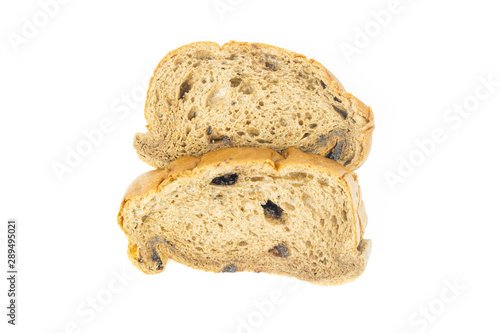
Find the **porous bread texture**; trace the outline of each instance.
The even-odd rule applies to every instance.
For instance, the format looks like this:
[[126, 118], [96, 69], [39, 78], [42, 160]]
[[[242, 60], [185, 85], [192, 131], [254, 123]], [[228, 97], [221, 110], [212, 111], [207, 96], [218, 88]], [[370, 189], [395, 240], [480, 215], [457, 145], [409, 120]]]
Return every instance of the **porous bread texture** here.
[[290, 147], [332, 158], [351, 170], [357, 169], [366, 159], [370, 150], [374, 123], [371, 109], [345, 90], [338, 80], [319, 63], [302, 55], [280, 48], [264, 44], [235, 42], [226, 43], [222, 47], [212, 42], [199, 42], [183, 46], [167, 54], [159, 64], [150, 82], [145, 108], [148, 132], [135, 134], [134, 145], [140, 158], [156, 168], [164, 168], [172, 161], [184, 155], [200, 156], [208, 152], [228, 147], [266, 147], [281, 153]]
[[196, 269], [215, 272], [253, 271], [283, 275], [322, 285], [337, 285], [354, 280], [363, 272], [370, 254], [371, 242], [362, 238], [367, 220], [356, 175], [335, 162], [317, 155], [307, 154], [292, 148], [282, 155], [265, 148], [229, 148], [207, 154], [201, 157], [182, 157], [170, 164], [166, 169], [150, 171], [136, 179], [127, 189], [117, 220], [129, 239], [128, 257], [134, 265], [146, 274], [155, 274], [162, 271], [170, 259]]

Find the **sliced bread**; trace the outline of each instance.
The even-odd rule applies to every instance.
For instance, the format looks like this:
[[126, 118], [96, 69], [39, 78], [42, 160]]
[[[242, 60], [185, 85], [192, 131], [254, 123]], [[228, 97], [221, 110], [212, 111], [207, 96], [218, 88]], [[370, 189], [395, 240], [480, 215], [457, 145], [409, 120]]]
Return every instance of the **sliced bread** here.
[[140, 158], [156, 168], [164, 168], [172, 161], [184, 155], [200, 156], [208, 152], [228, 147], [266, 147], [281, 153], [292, 146], [305, 152], [318, 154], [335, 160], [350, 170], [357, 169], [366, 159], [370, 150], [374, 122], [371, 109], [345, 90], [339, 81], [319, 63], [302, 55], [280, 48], [264, 44], [232, 42], [220, 46], [212, 42], [199, 42], [183, 46], [168, 53], [158, 65], [150, 82], [145, 108], [148, 132], [135, 134], [134, 146]]
[[228, 148], [198, 157], [187, 156], [179, 158], [164, 169], [151, 171], [137, 178], [129, 187], [122, 202], [117, 221], [129, 239], [128, 256], [132, 263], [144, 273], [153, 274], [161, 272], [170, 259], [196, 269], [215, 272], [253, 271], [283, 275], [322, 285], [337, 285], [354, 280], [364, 271], [370, 253], [371, 241], [363, 239], [367, 220], [356, 175], [332, 160], [290, 148], [282, 155], [266, 148]]

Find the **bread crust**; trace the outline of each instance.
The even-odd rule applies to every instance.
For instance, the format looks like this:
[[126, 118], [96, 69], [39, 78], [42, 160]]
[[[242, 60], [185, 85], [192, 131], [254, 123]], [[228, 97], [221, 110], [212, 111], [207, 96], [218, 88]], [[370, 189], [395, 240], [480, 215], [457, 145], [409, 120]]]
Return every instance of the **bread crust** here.
[[[245, 163], [258, 163], [269, 164], [279, 171], [284, 168], [292, 168], [296, 165], [306, 166], [322, 170], [337, 178], [348, 188], [354, 208], [352, 212], [356, 224], [355, 229], [358, 251], [366, 264], [371, 252], [371, 241], [362, 239], [367, 223], [367, 218], [356, 174], [334, 161], [317, 155], [305, 153], [295, 148], [291, 148], [281, 155], [272, 150], [265, 148], [229, 148], [211, 152], [200, 157], [184, 156], [169, 164], [167, 168], [149, 171], [135, 179], [128, 188], [122, 200], [118, 217], [118, 223], [123, 231], [123, 211], [127, 201], [151, 193], [159, 192], [162, 187], [177, 177], [188, 176], [208, 168], [213, 169], [219, 167], [223, 164], [228, 166]], [[150, 274], [157, 273], [143, 268], [138, 262], [134, 244], [130, 241], [128, 254], [129, 258], [135, 266], [144, 272]], [[200, 269], [196, 263], [179, 257], [174, 260], [190, 267]], [[308, 281], [316, 284], [325, 285], [340, 284], [327, 281]], [[347, 277], [342, 283], [349, 282], [357, 277]], [[271, 268], [267, 273], [274, 273]]]
[[[351, 106], [355, 111], [353, 116], [355, 124], [364, 124], [356, 138], [354, 140], [358, 142], [360, 149], [354, 153], [354, 157], [345, 166], [351, 170], [356, 170], [365, 162], [371, 149], [372, 141], [372, 134], [375, 127], [372, 109], [354, 96], [347, 92], [339, 80], [327, 69], [320, 63], [313, 59], [309, 59], [305, 56], [279, 47], [261, 43], [252, 43], [231, 41], [221, 46], [214, 42], [204, 41], [184, 45], [176, 49], [169, 52], [160, 62], [156, 68], [150, 83], [147, 94], [147, 101], [152, 100], [153, 89], [153, 81], [166, 63], [176, 56], [181, 55], [188, 51], [192, 51], [200, 50], [214, 52], [219, 52], [234, 49], [236, 53], [241, 48], [254, 48], [263, 52], [278, 53], [285, 54], [291, 58], [301, 58], [313, 66], [321, 70], [326, 85], [333, 88], [337, 95], [341, 96], [351, 103]], [[153, 166], [157, 168], [164, 168], [172, 159], [165, 157], [161, 162], [156, 158], [147, 155], [151, 153], [142, 151], [144, 143], [139, 137], [144, 134], [137, 133], [134, 141], [134, 145], [141, 159]], [[317, 146], [311, 146], [308, 152], [315, 153], [325, 156], [330, 153], [332, 146], [337, 144], [337, 140], [334, 137], [325, 139], [323, 144], [318, 143]], [[144, 112], [148, 125], [148, 130], [154, 122], [150, 117], [147, 111], [148, 105], [148, 101]], [[336, 129], [333, 127], [330, 133], [324, 133], [325, 137], [329, 135]], [[235, 144], [230, 143], [229, 146], [243, 146]], [[200, 140], [200, 145], [204, 144]], [[287, 148], [294, 145], [289, 145]]]

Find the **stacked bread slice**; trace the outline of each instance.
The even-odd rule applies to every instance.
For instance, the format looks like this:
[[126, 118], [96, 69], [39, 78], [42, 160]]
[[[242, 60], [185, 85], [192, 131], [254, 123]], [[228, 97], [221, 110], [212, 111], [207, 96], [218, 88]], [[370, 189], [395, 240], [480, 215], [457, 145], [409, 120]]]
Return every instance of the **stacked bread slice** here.
[[254, 271], [284, 275], [323, 285], [337, 285], [354, 280], [364, 271], [370, 253], [371, 241], [363, 239], [367, 220], [356, 175], [352, 171], [361, 166], [369, 153], [374, 122], [371, 109], [345, 90], [338, 80], [319, 63], [287, 50], [263, 44], [230, 42], [222, 46], [211, 42], [200, 42], [183, 46], [169, 53], [159, 64], [151, 80], [145, 107], [148, 133], [135, 135], [134, 145], [140, 158], [156, 168], [136, 179], [129, 187], [121, 205], [117, 220], [129, 239], [128, 256], [134, 265], [147, 274], [160, 273], [170, 259], [197, 269], [216, 272]]

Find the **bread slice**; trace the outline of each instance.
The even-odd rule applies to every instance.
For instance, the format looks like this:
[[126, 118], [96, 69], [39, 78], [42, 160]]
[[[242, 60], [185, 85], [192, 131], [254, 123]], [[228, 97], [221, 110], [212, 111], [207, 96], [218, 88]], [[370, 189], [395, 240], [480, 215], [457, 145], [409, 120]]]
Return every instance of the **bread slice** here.
[[266, 148], [228, 148], [198, 157], [181, 157], [162, 170], [151, 171], [137, 178], [129, 187], [121, 205], [117, 221], [129, 239], [128, 255], [133, 264], [146, 274], [155, 274], [162, 271], [170, 259], [194, 268], [214, 272], [234, 272], [243, 271], [264, 272], [288, 276], [322, 285], [337, 285], [354, 280], [363, 272], [370, 254], [371, 242], [362, 238], [367, 221], [356, 175], [332, 160], [291, 148], [282, 155]]
[[140, 158], [156, 168], [164, 168], [173, 160], [185, 155], [200, 156], [208, 152], [228, 147], [266, 147], [281, 153], [290, 147], [331, 158], [351, 170], [357, 169], [364, 162], [370, 150], [372, 133], [374, 124], [371, 108], [346, 91], [338, 80], [318, 62], [287, 50], [264, 44], [232, 42], [220, 46], [212, 42], [199, 42], [183, 46], [167, 54], [159, 64], [150, 82], [145, 108], [148, 132], [136, 134], [134, 144]]

